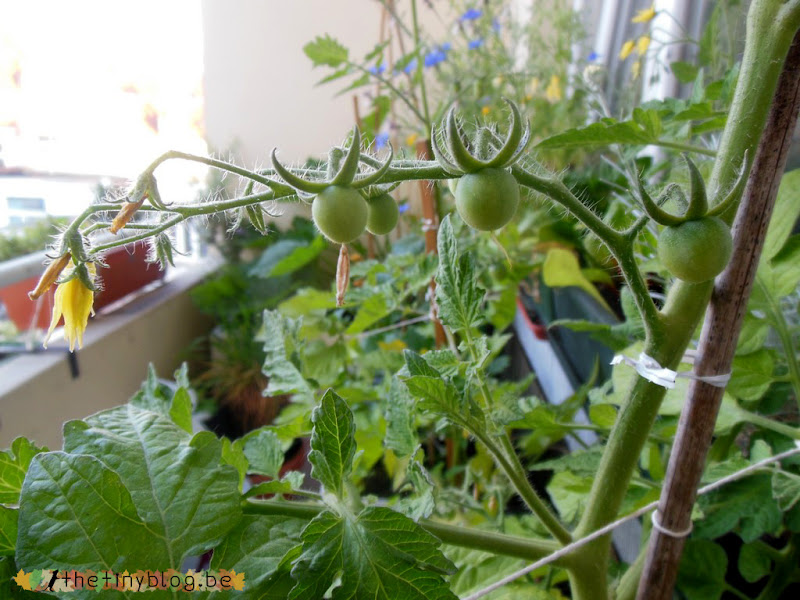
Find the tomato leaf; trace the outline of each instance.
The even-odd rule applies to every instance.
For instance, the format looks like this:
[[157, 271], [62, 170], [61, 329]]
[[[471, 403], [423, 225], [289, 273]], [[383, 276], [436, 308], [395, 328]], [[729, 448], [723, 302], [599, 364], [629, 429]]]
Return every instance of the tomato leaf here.
[[439, 266], [436, 277], [436, 297], [442, 322], [455, 331], [469, 330], [483, 323], [484, 317], [481, 308], [485, 294], [484, 290], [478, 286], [476, 276], [477, 270], [472, 255], [468, 253], [459, 256], [457, 243], [449, 215], [440, 223], [438, 239]]
[[298, 367], [291, 359], [299, 342], [298, 338], [301, 321], [284, 317], [276, 311], [265, 310], [263, 314], [263, 323], [256, 339], [264, 343], [265, 360], [263, 368], [263, 372], [269, 377], [269, 382], [265, 393], [270, 395], [295, 394], [308, 401], [313, 398], [314, 391], [308, 382], [303, 377]]
[[16, 542], [18, 530], [18, 509], [10, 508], [0, 504], [0, 556], [13, 556], [15, 552]]
[[312, 414], [313, 429], [311, 439], [311, 450], [308, 461], [312, 464], [312, 476], [320, 482], [328, 492], [334, 493], [340, 500], [344, 495], [344, 483], [351, 472], [356, 448], [355, 435], [355, 424], [352, 411], [344, 400], [330, 389], [324, 395], [319, 406], [315, 408]]
[[678, 578], [678, 587], [684, 593], [688, 600], [716, 600], [720, 598], [725, 587], [725, 575], [728, 561], [725, 552], [718, 544], [705, 540], [696, 540], [692, 539], [687, 542], [680, 564]]
[[384, 507], [369, 507], [357, 515], [339, 516], [329, 511], [322, 513], [309, 523], [302, 535], [302, 553], [294, 564], [291, 575], [298, 581], [288, 598], [292, 600], [304, 598], [322, 598], [339, 576], [341, 581], [332, 591], [332, 600], [393, 600], [400, 598], [407, 600], [456, 600], [442, 576], [454, 571], [454, 566], [438, 551], [439, 541], [403, 515]]
[[396, 377], [393, 377], [390, 384], [384, 412], [386, 423], [386, 433], [384, 442], [387, 449], [391, 449], [400, 459], [412, 454], [418, 446], [418, 438], [416, 429], [414, 401], [405, 384]]
[[327, 247], [327, 243], [322, 236], [316, 236], [310, 243], [304, 240], [295, 240], [287, 239], [281, 240], [267, 248], [253, 266], [249, 270], [249, 275], [264, 278], [276, 277], [293, 273], [305, 266], [318, 257], [321, 252]]
[[769, 557], [759, 550], [757, 546], [752, 544], [745, 544], [741, 547], [738, 559], [738, 568], [741, 574], [746, 581], [753, 583], [758, 581], [770, 573], [771, 569], [771, 561]]
[[279, 473], [284, 461], [284, 455], [281, 442], [276, 433], [270, 430], [262, 428], [250, 433], [243, 438], [243, 450], [248, 462], [248, 472], [267, 476], [275, 478], [279, 476]]
[[41, 452], [48, 451], [45, 447], [39, 448], [24, 437], [17, 437], [12, 443], [10, 449], [0, 452], [0, 504], [17, 504], [27, 470], [34, 456]]
[[324, 65], [332, 67], [337, 67], [343, 63], [348, 61], [349, 53], [348, 49], [329, 35], [317, 37], [302, 48], [307, 57], [311, 59], [314, 67]]

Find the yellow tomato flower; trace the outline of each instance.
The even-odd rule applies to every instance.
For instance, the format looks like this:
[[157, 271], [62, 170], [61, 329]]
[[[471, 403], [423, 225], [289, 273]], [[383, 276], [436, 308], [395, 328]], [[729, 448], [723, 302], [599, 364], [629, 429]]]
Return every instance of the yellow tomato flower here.
[[635, 42], [632, 40], [627, 40], [623, 45], [620, 51], [619, 56], [620, 60], [624, 60], [628, 58], [633, 52], [635, 48]]
[[549, 83], [545, 91], [545, 95], [548, 101], [552, 103], [562, 100], [562, 92], [560, 82], [560, 78], [556, 75], [552, 75]]
[[646, 23], [650, 21], [655, 17], [656, 11], [653, 3], [649, 8], [638, 11], [636, 15], [632, 18], [631, 23]]
[[651, 43], [651, 39], [647, 34], [638, 38], [636, 45], [636, 49], [637, 53], [641, 56], [645, 55]]
[[405, 141], [407, 146], [414, 146], [415, 143], [418, 137], [418, 135], [416, 134], [412, 134], [407, 137]]
[[[59, 284], [55, 294], [55, 299], [51, 323], [44, 344], [45, 349], [54, 330], [63, 315], [64, 321], [64, 331], [65, 337], [69, 342], [70, 352], [74, 351], [76, 340], [79, 348], [82, 348], [83, 335], [88, 322], [89, 314], [95, 314], [92, 307], [94, 292], [85, 285], [78, 276], [64, 283]], [[87, 263], [87, 269], [93, 281], [97, 272], [94, 263]]]

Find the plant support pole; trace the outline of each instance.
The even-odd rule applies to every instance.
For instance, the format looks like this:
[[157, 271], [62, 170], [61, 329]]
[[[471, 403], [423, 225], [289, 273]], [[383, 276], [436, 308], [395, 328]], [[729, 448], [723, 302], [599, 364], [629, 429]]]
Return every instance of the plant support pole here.
[[[766, 233], [800, 109], [800, 33], [795, 36], [783, 66], [765, 129], [759, 145], [744, 195], [733, 227], [734, 249], [729, 265], [716, 281], [710, 305], [703, 325], [695, 370], [698, 375], [729, 374], [748, 299], [754, 282]], [[681, 415], [657, 514], [662, 528], [670, 532], [682, 532], [690, 527], [692, 509], [710, 445], [724, 390], [700, 381], [693, 380]], [[672, 596], [685, 537], [668, 535], [654, 528], [651, 534], [647, 555], [637, 594], [638, 600], [670, 600]]]

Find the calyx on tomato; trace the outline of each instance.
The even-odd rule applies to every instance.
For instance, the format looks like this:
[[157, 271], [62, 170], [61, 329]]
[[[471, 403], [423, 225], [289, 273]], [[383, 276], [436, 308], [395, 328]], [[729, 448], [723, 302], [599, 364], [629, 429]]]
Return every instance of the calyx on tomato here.
[[468, 149], [453, 107], [449, 110], [445, 120], [432, 134], [432, 148], [436, 160], [447, 173], [453, 175], [450, 185], [455, 197], [457, 211], [467, 224], [480, 231], [491, 231], [501, 228], [511, 220], [516, 212], [520, 199], [519, 187], [513, 175], [506, 167], [513, 165], [524, 151], [530, 139], [530, 127], [528, 122], [522, 118], [518, 109], [512, 102], [508, 101], [511, 112], [511, 123], [505, 140], [499, 140], [491, 130], [485, 128], [479, 131], [472, 144], [478, 155]]
[[690, 191], [688, 205], [684, 215], [673, 215], [661, 208], [662, 201], [676, 192], [684, 194], [675, 183], [667, 187], [658, 201], [653, 201], [644, 189], [642, 182], [638, 181], [638, 192], [647, 216], [665, 227], [659, 236], [658, 253], [663, 266], [675, 277], [689, 283], [700, 283], [714, 279], [726, 267], [732, 252], [732, 239], [729, 226], [719, 217], [735, 204], [740, 196], [746, 182], [746, 174], [749, 169], [749, 162], [746, 154], [736, 184], [709, 210], [706, 187], [701, 174], [691, 159], [684, 154], [690, 177]]
[[[328, 173], [327, 179], [303, 179], [277, 160], [275, 148], [271, 155], [272, 163], [276, 173], [289, 185], [304, 194], [313, 196], [312, 207], [312, 217], [319, 230], [331, 241], [343, 244], [353, 241], [363, 233], [366, 227], [369, 213], [366, 201], [358, 190], [377, 182], [389, 169], [393, 156], [391, 149], [387, 160], [366, 174], [359, 172], [362, 160], [360, 148], [360, 133], [357, 127], [353, 127], [350, 143], [344, 148], [334, 148], [329, 152]], [[370, 161], [367, 165], [375, 165]]]

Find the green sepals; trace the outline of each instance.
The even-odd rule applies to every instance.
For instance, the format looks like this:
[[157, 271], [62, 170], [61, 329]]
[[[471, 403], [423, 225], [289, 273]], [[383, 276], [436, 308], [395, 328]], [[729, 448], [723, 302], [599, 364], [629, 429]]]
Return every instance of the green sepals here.
[[150, 173], [146, 180], [147, 184], [147, 196], [149, 199], [151, 205], [160, 210], [168, 210], [167, 204], [162, 201], [158, 188], [156, 178]]
[[87, 268], [86, 263], [78, 264], [73, 272], [73, 277], [77, 277], [86, 288], [94, 292], [98, 291], [96, 287], [92, 277]]
[[333, 391], [329, 389], [324, 395], [319, 406], [314, 409], [312, 416], [313, 429], [311, 439], [311, 450], [308, 461], [312, 464], [312, 476], [322, 484], [327, 492], [335, 494], [339, 499], [343, 499], [346, 481], [351, 472], [356, 448], [355, 435], [355, 423], [352, 411], [344, 400]]
[[[355, 189], [361, 189], [370, 185], [377, 183], [390, 168], [394, 156], [393, 154], [393, 150], [390, 145], [389, 150], [389, 155], [386, 161], [372, 173], [364, 176], [353, 181], [350, 186]], [[395, 187], [400, 184], [399, 183], [394, 185]]]
[[690, 181], [690, 190], [689, 205], [683, 217], [686, 220], [693, 220], [701, 218], [707, 214], [708, 210], [708, 203], [705, 183], [701, 174], [694, 163], [686, 153], [683, 153], [683, 157], [687, 165]]
[[637, 184], [640, 200], [646, 213], [651, 219], [664, 226], [677, 226], [684, 222], [682, 218], [672, 215], [659, 207], [660, 205], [674, 193], [676, 188], [680, 189], [677, 184], [670, 184], [662, 193], [657, 202], [654, 202], [646, 191], [640, 177], [637, 177]]
[[330, 185], [328, 182], [312, 181], [305, 180], [295, 175], [285, 167], [278, 161], [276, 156], [277, 148], [274, 148], [271, 154], [271, 161], [276, 173], [289, 185], [303, 192], [310, 194], [317, 194], [321, 192]]
[[455, 108], [453, 107], [448, 111], [445, 122], [446, 132], [445, 137], [447, 148], [453, 158], [453, 162], [457, 165], [460, 170], [466, 173], [475, 172], [487, 167], [488, 163], [473, 156], [467, 148], [462, 137], [461, 129], [455, 115]]
[[174, 266], [174, 260], [173, 255], [174, 247], [169, 234], [162, 232], [151, 239], [151, 246], [147, 261], [150, 263], [158, 263], [160, 270], [164, 270], [167, 265]]
[[327, 176], [328, 180], [333, 179], [339, 170], [345, 154], [342, 148], [338, 147], [333, 147], [328, 151]]
[[732, 187], [721, 201], [715, 203], [713, 207], [707, 212], [707, 216], [719, 216], [723, 214], [740, 199], [746, 185], [751, 164], [751, 161], [747, 151], [745, 151], [739, 173], [736, 181]]
[[[455, 114], [455, 106], [450, 109], [438, 131], [434, 128], [432, 139], [432, 148], [437, 162], [450, 174], [474, 173], [487, 168], [502, 168], [512, 164], [518, 159], [530, 140], [530, 126], [522, 117], [517, 107], [510, 101], [506, 99], [511, 111], [511, 120], [508, 133], [505, 140], [492, 157], [491, 152], [494, 133], [489, 128], [479, 131], [474, 142], [475, 153], [470, 152]], [[437, 133], [443, 137], [447, 152], [444, 152], [437, 139]]]
[[255, 205], [249, 205], [245, 207], [246, 214], [250, 222], [256, 230], [265, 235], [268, 233], [268, 228], [265, 221], [263, 211], [259, 203]]
[[82, 234], [76, 230], [68, 230], [63, 237], [63, 243], [72, 256], [72, 259], [76, 264], [85, 262], [88, 260], [85, 240]]
[[353, 182], [358, 170], [360, 155], [360, 133], [358, 127], [354, 126], [352, 131], [351, 140], [343, 160], [341, 166], [335, 176], [330, 180], [330, 185], [345, 186]]

